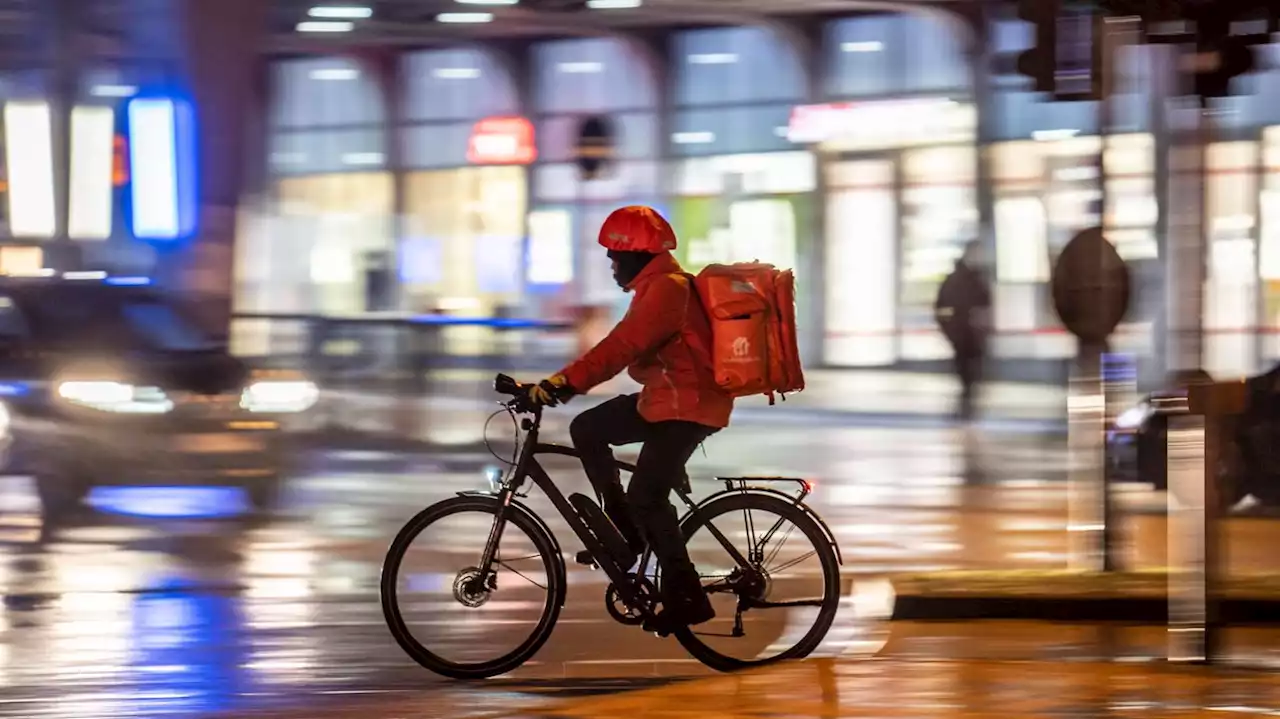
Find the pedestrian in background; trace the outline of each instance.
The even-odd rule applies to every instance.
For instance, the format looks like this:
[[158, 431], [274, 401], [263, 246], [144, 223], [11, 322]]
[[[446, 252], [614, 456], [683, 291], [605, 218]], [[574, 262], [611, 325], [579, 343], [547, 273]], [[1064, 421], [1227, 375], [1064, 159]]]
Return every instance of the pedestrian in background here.
[[941, 330], [953, 349], [955, 371], [961, 387], [957, 409], [957, 416], [969, 436], [976, 414], [975, 403], [978, 385], [982, 377], [990, 329], [991, 297], [987, 279], [982, 268], [981, 243], [975, 240], [968, 243], [953, 270], [941, 284], [935, 305], [935, 315]]

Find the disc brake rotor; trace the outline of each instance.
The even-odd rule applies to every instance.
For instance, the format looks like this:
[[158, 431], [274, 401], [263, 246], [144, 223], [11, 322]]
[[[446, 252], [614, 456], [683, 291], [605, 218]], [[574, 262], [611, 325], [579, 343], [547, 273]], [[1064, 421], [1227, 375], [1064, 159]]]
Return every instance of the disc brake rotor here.
[[496, 587], [496, 577], [490, 574], [487, 582], [482, 579], [480, 569], [472, 567], [460, 571], [456, 577], [453, 586], [453, 593], [456, 600], [464, 606], [471, 608], [477, 608], [484, 605], [492, 597], [492, 592]]

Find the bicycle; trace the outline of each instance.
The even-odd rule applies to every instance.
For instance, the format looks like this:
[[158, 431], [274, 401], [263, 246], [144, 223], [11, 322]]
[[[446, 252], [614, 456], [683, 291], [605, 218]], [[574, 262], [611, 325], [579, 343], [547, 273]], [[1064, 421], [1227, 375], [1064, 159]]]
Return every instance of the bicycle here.
[[[465, 491], [420, 511], [404, 525], [388, 548], [379, 585], [384, 618], [397, 643], [418, 664], [438, 674], [459, 679], [485, 679], [512, 671], [534, 656], [548, 639], [565, 605], [567, 572], [561, 547], [547, 523], [524, 502], [526, 480], [540, 489], [610, 580], [605, 592], [607, 614], [624, 625], [640, 626], [655, 613], [661, 577], [648, 547], [634, 565], [625, 541], [595, 501], [581, 494], [563, 495], [537, 458], [546, 455], [577, 457], [574, 449], [539, 441], [543, 408], [528, 400], [528, 386], [498, 374], [493, 390], [512, 398], [499, 403], [517, 424], [516, 449], [506, 477], [491, 476], [491, 491]], [[671, 632], [690, 655], [715, 670], [728, 671], [807, 656], [820, 644], [833, 623], [840, 598], [841, 552], [827, 524], [804, 501], [813, 488], [805, 479], [777, 477], [717, 478], [725, 487], [695, 503], [686, 477], [674, 491], [686, 510], [679, 524], [711, 600], [732, 600], [732, 625], [728, 633], [710, 631], [729, 621], [719, 606], [712, 622]], [[430, 528], [456, 517], [466, 517], [462, 529], [477, 529], [486, 537], [478, 558], [475, 545], [459, 541], [460, 529], [426, 545], [430, 571], [418, 575], [404, 567], [412, 543]], [[512, 632], [509, 627], [521, 617], [533, 617], [533, 630], [513, 637], [514, 648], [498, 656], [475, 661], [446, 658], [441, 651], [480, 652]], [[810, 556], [817, 559], [819, 593], [792, 601], [773, 600], [774, 591], [812, 576], [797, 566]], [[429, 647], [410, 630], [405, 611], [427, 615], [426, 625], [459, 633], [455, 642]], [[812, 549], [778, 567], [770, 567], [796, 528]], [[747, 639], [745, 615], [762, 633], [743, 643], [727, 642], [747, 650], [747, 659], [728, 656], [719, 647], [720, 639]], [[735, 547], [723, 525], [742, 512], [748, 547], [745, 553]], [[726, 550], [729, 567], [704, 560], [701, 542]], [[777, 518], [757, 542], [752, 512], [769, 512]], [[401, 601], [401, 589], [424, 588], [432, 599], [424, 604]], [[515, 528], [534, 552], [527, 557], [507, 547]], [[503, 614], [500, 619], [473, 622], [475, 609], [497, 607]], [[439, 618], [439, 613], [456, 605], [466, 610], [458, 620]], [[808, 629], [797, 634], [796, 615], [813, 615]], [[782, 610], [780, 618], [755, 622], [761, 611]], [[537, 559], [537, 570], [518, 571], [512, 564]], [[457, 572], [439, 570], [437, 565], [456, 559], [462, 566]], [[541, 601], [528, 598], [533, 586], [546, 591]], [[513, 572], [512, 584], [497, 579], [503, 569]], [[632, 473], [634, 465], [619, 461], [619, 469]], [[794, 486], [793, 494], [777, 488], [778, 484]], [[502, 587], [506, 601], [494, 601]], [[784, 534], [780, 531], [784, 521], [792, 525]], [[707, 576], [708, 564], [718, 573]]]

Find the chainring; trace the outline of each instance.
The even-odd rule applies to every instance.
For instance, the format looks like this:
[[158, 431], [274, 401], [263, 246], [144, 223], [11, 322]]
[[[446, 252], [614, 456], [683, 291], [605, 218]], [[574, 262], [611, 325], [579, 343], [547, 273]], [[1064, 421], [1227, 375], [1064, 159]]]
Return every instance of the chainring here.
[[628, 626], [638, 626], [644, 623], [645, 613], [651, 612], [657, 600], [657, 591], [653, 584], [648, 578], [640, 577], [634, 580], [634, 589], [640, 600], [646, 603], [646, 607], [636, 607], [628, 606], [622, 599], [615, 584], [611, 583], [607, 586], [605, 597], [606, 611], [615, 621]]

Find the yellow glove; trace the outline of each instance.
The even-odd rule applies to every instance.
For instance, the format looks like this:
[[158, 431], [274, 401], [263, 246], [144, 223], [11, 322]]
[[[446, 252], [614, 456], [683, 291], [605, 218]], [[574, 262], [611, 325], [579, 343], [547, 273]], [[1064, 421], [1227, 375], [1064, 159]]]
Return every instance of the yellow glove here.
[[565, 377], [561, 374], [556, 374], [529, 388], [529, 397], [532, 402], [539, 405], [554, 406], [569, 398], [573, 393]]

